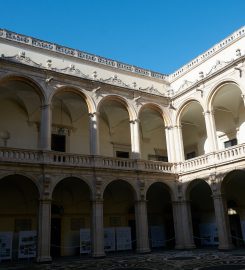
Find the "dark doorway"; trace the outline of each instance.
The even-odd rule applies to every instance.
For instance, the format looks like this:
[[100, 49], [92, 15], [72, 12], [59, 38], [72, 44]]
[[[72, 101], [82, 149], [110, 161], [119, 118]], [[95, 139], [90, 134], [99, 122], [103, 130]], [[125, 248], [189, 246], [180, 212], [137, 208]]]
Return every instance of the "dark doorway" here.
[[52, 134], [51, 145], [51, 150], [55, 151], [64, 152], [66, 151], [66, 136], [64, 135]]
[[61, 256], [61, 219], [59, 218], [52, 218], [51, 221], [51, 256], [53, 257], [57, 257]]
[[240, 218], [238, 214], [234, 214], [236, 215], [229, 215], [230, 229], [231, 230], [232, 242], [235, 245], [233, 246], [239, 247], [244, 246], [243, 242], [242, 238], [243, 239], [241, 228]]
[[136, 250], [136, 225], [135, 220], [129, 220], [128, 223], [128, 225], [131, 229], [131, 233], [132, 249], [135, 250]]

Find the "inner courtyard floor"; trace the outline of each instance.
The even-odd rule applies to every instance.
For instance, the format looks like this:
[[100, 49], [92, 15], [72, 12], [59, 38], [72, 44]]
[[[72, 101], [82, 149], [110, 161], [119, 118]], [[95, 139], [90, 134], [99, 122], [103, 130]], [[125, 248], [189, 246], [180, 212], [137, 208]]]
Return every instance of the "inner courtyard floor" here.
[[34, 269], [49, 270], [58, 269], [68, 270], [73, 269], [96, 270], [94, 269], [103, 270], [159, 270], [178, 269], [211, 270], [222, 270], [245, 269], [245, 250], [243, 249], [228, 251], [224, 252], [213, 249], [195, 249], [197, 250], [185, 251], [155, 251], [149, 254], [140, 255], [131, 253], [111, 254], [104, 258], [96, 259], [89, 257], [74, 257], [54, 259], [52, 263], [44, 264], [39, 264], [30, 261], [8, 262], [4, 262], [0, 263], [0, 270], [27, 270]]

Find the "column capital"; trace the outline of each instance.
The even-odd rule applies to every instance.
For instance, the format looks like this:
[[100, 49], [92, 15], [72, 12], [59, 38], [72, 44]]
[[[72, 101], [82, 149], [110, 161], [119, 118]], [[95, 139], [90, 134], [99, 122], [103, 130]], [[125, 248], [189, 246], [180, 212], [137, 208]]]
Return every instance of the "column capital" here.
[[89, 114], [88, 112], [88, 116], [92, 118], [96, 116], [99, 116], [99, 112], [90, 112]]
[[174, 125], [173, 128], [180, 129], [181, 130], [182, 129], [182, 125], [180, 124], [178, 125]]
[[93, 204], [103, 204], [104, 200], [101, 198], [95, 198], [97, 199], [92, 199], [91, 202]]
[[51, 107], [51, 104], [42, 104], [40, 107], [41, 110], [44, 110]]
[[131, 124], [140, 123], [140, 119], [139, 118], [135, 118], [137, 119], [131, 120], [128, 122]]
[[170, 130], [174, 128], [173, 127], [172, 125], [166, 126], [168, 125], [164, 126], [165, 131], [166, 130]]
[[214, 115], [214, 111], [212, 110], [205, 110], [207, 111], [203, 111], [202, 113], [205, 117], [206, 114], [207, 116], [210, 115]]

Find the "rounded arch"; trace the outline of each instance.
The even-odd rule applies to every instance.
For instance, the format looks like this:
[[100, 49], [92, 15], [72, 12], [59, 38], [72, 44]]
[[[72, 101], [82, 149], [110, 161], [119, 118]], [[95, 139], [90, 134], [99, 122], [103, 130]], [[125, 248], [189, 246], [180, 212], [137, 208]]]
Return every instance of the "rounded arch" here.
[[91, 200], [93, 196], [93, 189], [91, 185], [90, 181], [89, 181], [86, 179], [81, 178], [77, 176], [69, 176], [65, 177], [63, 176], [56, 180], [55, 183], [52, 187], [50, 191], [51, 195], [52, 198], [53, 196], [53, 194], [58, 185], [62, 182], [69, 179], [72, 179], [76, 181], [80, 181], [82, 183], [86, 184], [86, 187], [87, 185], [89, 192]]
[[87, 95], [78, 87], [66, 85], [61, 87], [60, 87], [51, 93], [51, 94], [48, 99], [48, 104], [52, 104], [53, 100], [53, 98], [57, 95], [61, 93], [68, 92], [73, 93], [77, 95], [82, 98], [85, 102], [87, 106], [88, 112], [88, 113], [92, 113], [96, 112], [96, 109], [95, 104], [91, 97]]
[[1, 85], [2, 84], [11, 81], [20, 81], [25, 83], [30, 86], [34, 88], [39, 97], [41, 104], [45, 104], [45, 102], [47, 98], [46, 94], [42, 86], [33, 78], [29, 77], [25, 75], [16, 74], [12, 73], [2, 77], [0, 80], [0, 87]]
[[211, 188], [209, 184], [205, 179], [198, 178], [196, 179], [191, 180], [193, 181], [188, 182], [186, 186], [185, 186], [183, 191], [184, 195], [187, 200], [190, 200], [190, 194], [193, 188], [199, 184], [202, 183], [208, 186], [210, 190], [211, 194], [212, 192]]
[[20, 172], [22, 173], [14, 173], [8, 172], [10, 173], [7, 173], [0, 175], [0, 181], [2, 181], [6, 178], [13, 176], [19, 176], [24, 178], [27, 179], [32, 182], [32, 185], [33, 183], [37, 191], [37, 193], [40, 199], [41, 195], [41, 187], [38, 183], [37, 179], [36, 179], [32, 176], [28, 174], [24, 173]]
[[196, 98], [192, 98], [187, 100], [186, 100], [181, 103], [178, 110], [176, 114], [176, 120], [175, 118], [176, 122], [174, 122], [178, 125], [180, 125], [180, 120], [183, 113], [188, 106], [192, 103], [196, 102], [200, 105], [204, 112], [204, 108], [201, 102]]
[[131, 180], [123, 179], [119, 178], [121, 179], [113, 179], [109, 181], [102, 187], [101, 193], [102, 198], [104, 198], [104, 195], [107, 188], [109, 186], [112, 184], [119, 183], [123, 183], [127, 185], [128, 185], [128, 186], [132, 192], [135, 200], [139, 199], [138, 193], [135, 187], [130, 181]]
[[171, 121], [170, 118], [163, 110], [158, 104], [154, 103], [147, 103], [143, 105], [142, 105], [139, 110], [138, 113], [138, 118], [140, 118], [141, 113], [146, 109], [151, 109], [159, 113], [162, 118], [164, 122], [165, 127], [166, 126], [170, 126], [171, 125]]
[[160, 184], [164, 186], [169, 193], [172, 200], [175, 198], [175, 193], [172, 186], [167, 182], [165, 181], [155, 180], [157, 181], [150, 182], [147, 186], [145, 190], [145, 196], [146, 198], [147, 194], [151, 188], [154, 184]]
[[206, 100], [207, 106], [207, 108], [210, 112], [212, 109], [213, 100], [215, 99], [215, 97], [219, 91], [221, 87], [222, 87], [229, 84], [236, 85], [240, 90], [242, 94], [242, 90], [237, 81], [233, 79], [228, 79], [228, 78], [225, 80], [223, 80], [216, 83], [212, 88], [209, 93], [207, 97], [207, 102]]
[[237, 169], [230, 171], [225, 174], [222, 181], [221, 182], [221, 192], [224, 193], [225, 193], [225, 185], [229, 184], [233, 181], [237, 179], [235, 178], [238, 178], [242, 176], [245, 178], [245, 170], [240, 169]]
[[99, 102], [97, 106], [97, 112], [100, 112], [101, 107], [105, 102], [110, 100], [119, 102], [121, 104], [125, 107], [127, 111], [129, 116], [129, 120], [132, 121], [136, 119], [136, 113], [132, 106], [130, 105], [129, 105], [128, 101], [124, 98], [120, 96], [116, 95], [108, 95], [104, 97], [99, 101]]

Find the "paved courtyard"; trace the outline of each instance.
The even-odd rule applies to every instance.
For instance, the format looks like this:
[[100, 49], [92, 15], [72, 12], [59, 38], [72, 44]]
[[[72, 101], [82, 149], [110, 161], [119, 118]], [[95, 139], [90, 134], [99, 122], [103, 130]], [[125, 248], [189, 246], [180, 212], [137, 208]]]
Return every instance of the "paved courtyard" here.
[[209, 249], [210, 250], [176, 251], [160, 251], [145, 255], [131, 254], [112, 254], [102, 259], [94, 259], [86, 257], [64, 258], [58, 259], [48, 264], [39, 264], [27, 261], [7, 263], [0, 263], [0, 269], [5, 270], [9, 269], [16, 270], [28, 270], [32, 269], [51, 270], [68, 270], [72, 269], [95, 270], [95, 269], [102, 270], [156, 270], [181, 269], [185, 270], [189, 269], [202, 270], [226, 270], [245, 269], [245, 250], [235, 250], [227, 252], [221, 252]]

